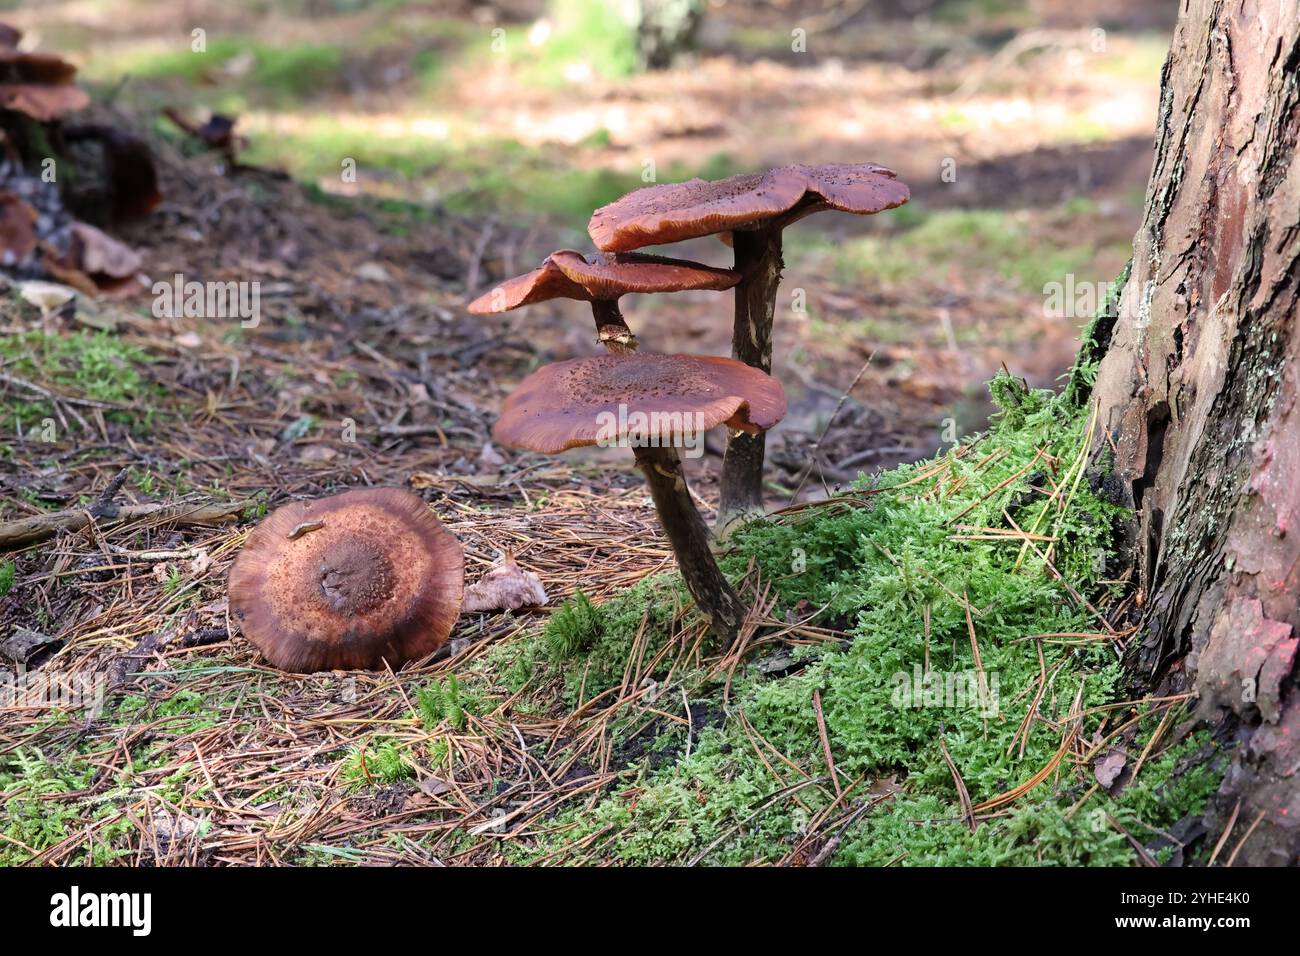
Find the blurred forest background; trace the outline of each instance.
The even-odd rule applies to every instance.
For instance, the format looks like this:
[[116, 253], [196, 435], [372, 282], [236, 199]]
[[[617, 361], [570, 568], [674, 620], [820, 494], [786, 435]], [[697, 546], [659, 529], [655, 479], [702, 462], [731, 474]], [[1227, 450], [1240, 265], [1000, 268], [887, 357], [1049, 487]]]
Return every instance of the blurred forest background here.
[[[523, 0], [501, 3], [312, 0], [154, 3], [129, 0], [25, 3], [5, 15], [36, 45], [74, 60], [102, 110], [127, 115], [184, 159], [202, 150], [164, 112], [201, 124], [210, 111], [235, 119], [242, 164], [288, 171], [324, 207], [347, 196], [390, 215], [381, 230], [405, 238], [408, 265], [469, 298], [560, 247], [590, 248], [584, 228], [591, 210], [648, 181], [722, 176], [783, 163], [876, 161], [894, 167], [914, 191], [908, 207], [876, 218], [822, 216], [787, 234], [785, 296], [794, 320], [779, 322], [778, 374], [792, 391], [793, 415], [775, 437], [774, 462], [800, 465], [808, 446], [796, 433], [817, 430], [868, 355], [876, 354], [826, 455], [830, 478], [930, 454], [942, 440], [984, 424], [984, 382], [1003, 364], [1038, 386], [1052, 383], [1072, 359], [1077, 329], [1089, 315], [1044, 315], [1045, 284], [1112, 280], [1128, 256], [1149, 166], [1158, 77], [1175, 9], [1171, 0], [888, 0], [881, 2], [738, 2], [734, 0]], [[377, 248], [330, 249], [328, 275], [318, 275], [323, 253], [288, 235], [280, 245], [217, 244], [209, 233], [182, 250], [160, 220], [180, 223], [213, 198], [193, 183], [167, 194], [163, 209], [126, 239], [159, 247], [145, 259], [150, 274], [178, 271], [208, 279], [295, 279], [323, 285], [389, 279], [389, 299], [419, 299], [398, 271], [373, 269]], [[705, 293], [629, 303], [632, 320], [650, 349], [727, 352], [730, 334], [722, 300]], [[581, 308], [561, 303], [522, 318], [530, 342], [561, 358], [595, 351]], [[713, 241], [684, 250], [692, 258], [725, 264], [730, 254]], [[454, 233], [426, 226], [449, 217], [472, 226]], [[509, 339], [522, 320], [506, 316], [497, 332]], [[265, 260], [277, 260], [294, 275], [268, 275]]]

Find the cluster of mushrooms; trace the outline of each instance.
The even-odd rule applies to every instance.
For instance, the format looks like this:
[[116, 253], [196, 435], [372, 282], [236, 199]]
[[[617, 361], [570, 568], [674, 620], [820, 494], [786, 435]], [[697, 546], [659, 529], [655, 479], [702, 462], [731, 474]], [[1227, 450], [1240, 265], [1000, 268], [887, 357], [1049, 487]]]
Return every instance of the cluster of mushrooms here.
[[[599, 252], [590, 258], [570, 249], [550, 254], [540, 268], [504, 282], [468, 305], [472, 314], [492, 314], [559, 297], [590, 301], [598, 338], [609, 354], [549, 364], [528, 376], [506, 400], [493, 435], [502, 446], [550, 454], [611, 439], [631, 445], [691, 596], [725, 646], [735, 639], [745, 616], [745, 606], [717, 567], [710, 532], [690, 497], [677, 448], [683, 443], [679, 422], [695, 422], [704, 429], [726, 424], [729, 434], [722, 469], [717, 529], [724, 533], [742, 519], [762, 514], [765, 433], [785, 415], [785, 395], [780, 383], [771, 377], [773, 321], [782, 266], [782, 232], [789, 224], [826, 208], [867, 215], [902, 205], [910, 192], [892, 171], [876, 164], [837, 164], [816, 166], [793, 165], [716, 181], [697, 180], [642, 188], [594, 212], [588, 231]], [[734, 289], [733, 358], [642, 352], [617, 303], [624, 294]], [[718, 234], [734, 251], [734, 267], [725, 269], [633, 251]], [[607, 432], [611, 420], [621, 429], [615, 437]], [[630, 421], [641, 429], [629, 435]]]
[[[599, 252], [590, 258], [574, 250], [556, 251], [534, 271], [509, 279], [468, 305], [473, 314], [493, 314], [560, 297], [590, 302], [598, 338], [608, 354], [547, 364], [525, 378], [506, 400], [492, 434], [501, 446], [547, 454], [608, 442], [632, 448], [691, 596], [725, 647], [735, 640], [747, 613], [743, 602], [718, 568], [711, 545], [712, 534], [690, 496], [678, 451], [689, 431], [728, 427], [717, 528], [763, 512], [762, 481], [764, 433], [785, 416], [784, 388], [771, 376], [772, 336], [784, 227], [825, 208], [867, 215], [904, 204], [910, 193], [889, 169], [872, 164], [779, 167], [764, 173], [646, 187], [594, 212], [588, 230]], [[230, 607], [248, 639], [278, 668], [295, 671], [397, 666], [432, 653], [447, 640], [462, 606], [464, 565], [461, 547], [418, 496], [400, 489], [376, 488], [282, 506], [253, 531], [230, 573]], [[642, 352], [618, 305], [625, 294], [734, 289], [733, 358]], [[735, 251], [730, 269], [632, 251], [717, 234]]]

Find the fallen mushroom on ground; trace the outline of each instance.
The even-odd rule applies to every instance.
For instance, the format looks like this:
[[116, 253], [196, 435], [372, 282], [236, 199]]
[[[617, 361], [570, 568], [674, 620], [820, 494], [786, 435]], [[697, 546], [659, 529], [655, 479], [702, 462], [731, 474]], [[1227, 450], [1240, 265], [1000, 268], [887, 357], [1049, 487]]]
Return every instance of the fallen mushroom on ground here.
[[546, 605], [549, 599], [538, 575], [519, 566], [511, 554], [508, 553], [475, 583], [466, 587], [461, 608], [463, 613], [477, 613], [504, 610], [515, 610], [525, 607]]
[[434, 652], [446, 641], [456, 621], [463, 596], [463, 553], [459, 543], [418, 496], [395, 487], [356, 490], [317, 500], [292, 502], [276, 510], [254, 529], [232, 567], [229, 579], [229, 605], [246, 638], [277, 668], [293, 672], [394, 667]]
[[635, 351], [637, 342], [618, 306], [618, 301], [624, 294], [708, 290], [719, 291], [734, 287], [741, 275], [731, 270], [711, 267], [688, 261], [648, 255], [630, 254], [625, 256], [599, 255], [590, 260], [574, 250], [560, 250], [547, 257], [538, 269], [507, 280], [475, 300], [467, 308], [471, 314], [493, 314], [552, 299], [565, 298], [590, 302], [599, 340], [612, 352]]
[[[735, 270], [741, 276], [735, 287], [733, 330], [733, 357], [767, 374], [771, 371], [774, 309], [782, 268], [782, 233], [785, 227], [813, 213], [828, 209], [868, 215], [904, 204], [910, 196], [908, 186], [897, 180], [893, 171], [873, 163], [783, 166], [761, 173], [740, 175], [717, 181], [696, 180], [651, 186], [635, 191], [593, 212], [588, 231], [596, 246], [607, 253], [626, 254], [629, 250], [716, 234], [730, 234]], [[763, 513], [762, 480], [765, 446], [764, 434], [731, 434], [723, 462], [717, 528], [722, 531], [744, 517]]]
[[500, 445], [550, 454], [588, 445], [630, 447], [647, 481], [665, 534], [671, 544], [686, 586], [714, 632], [728, 646], [736, 638], [746, 614], [745, 606], [719, 569], [711, 549], [709, 530], [691, 498], [677, 448], [701, 449], [705, 431], [720, 424], [754, 435], [772, 427], [785, 415], [785, 395], [780, 383], [768, 375], [730, 358], [625, 352], [548, 364], [527, 377], [506, 400], [492, 434]]

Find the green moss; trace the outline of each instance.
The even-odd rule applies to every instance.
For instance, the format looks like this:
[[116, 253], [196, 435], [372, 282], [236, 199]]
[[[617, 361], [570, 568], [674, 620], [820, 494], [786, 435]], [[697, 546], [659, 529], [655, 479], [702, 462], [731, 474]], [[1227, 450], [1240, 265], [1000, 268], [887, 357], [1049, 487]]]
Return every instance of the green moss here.
[[463, 730], [467, 724], [467, 715], [478, 715], [484, 711], [484, 698], [481, 693], [465, 689], [455, 674], [449, 674], [445, 681], [437, 681], [416, 690], [417, 699], [415, 716], [426, 730], [432, 730], [444, 721], [454, 730]]
[[601, 631], [601, 621], [599, 613], [584, 592], [580, 589], [554, 613], [544, 626], [543, 635], [553, 660], [561, 661], [587, 651], [593, 646]]
[[377, 738], [365, 743], [352, 747], [343, 765], [342, 780], [353, 788], [391, 784], [414, 776], [414, 766], [397, 743], [389, 739]]
[[[627, 862], [742, 864], [782, 859], [835, 800], [813, 700], [819, 701], [840, 786], [859, 802], [872, 782], [892, 778], [902, 789], [845, 830], [834, 863], [885, 865], [1129, 865], [1136, 855], [1124, 831], [1148, 841], [1186, 814], [1200, 812], [1223, 770], [1204, 740], [1191, 739], [1147, 762], [1135, 784], [1115, 797], [1095, 788], [1090, 767], [1057, 755], [1069, 727], [1090, 740], [1102, 726], [1102, 707], [1119, 698], [1125, 674], [1106, 640], [1040, 644], [1025, 638], [1060, 633], [1097, 633], [1102, 627], [1070, 590], [1096, 604], [1115, 594], [1099, 570], [1122, 512], [1073, 481], [1085, 461], [1087, 411], [1061, 397], [1001, 375], [990, 388], [1001, 409], [984, 439], [964, 452], [894, 469], [841, 500], [750, 524], [735, 534], [723, 569], [735, 578], [754, 565], [777, 596], [776, 617], [792, 611], [848, 632], [850, 640], [799, 648], [775, 678], [752, 660], [734, 673], [728, 698], [702, 674], [678, 666], [673, 677], [693, 699], [689, 756], [681, 724], [665, 725], [628, 767], [626, 786], [587, 809], [568, 809], [553, 820], [559, 839], [518, 850], [518, 862], [544, 857], [604, 830], [590, 853]], [[577, 599], [552, 622], [552, 640], [570, 653], [568, 671], [586, 674], [585, 697], [621, 678], [635, 633], [670, 633], [661, 598], [634, 591], [595, 609]], [[975, 803], [996, 798], [1049, 767], [1042, 783], [970, 832], [963, 815], [945, 748]], [[961, 528], [1009, 528], [1007, 517], [1052, 538], [1052, 564], [1070, 583], [1069, 589], [1018, 540], [971, 540]], [[614, 721], [609, 733], [623, 753], [637, 724]], [[1070, 493], [1066, 508], [1044, 507], [1052, 483]], [[1048, 676], [1026, 737], [1019, 731], [1044, 674]], [[709, 707], [722, 716], [700, 727], [695, 716]], [[1139, 751], [1155, 726], [1152, 719], [1132, 746]], [[670, 712], [684, 709], [665, 699], [656, 705]], [[672, 577], [656, 580], [656, 587], [678, 586]]]
[[[644, 665], [649, 665], [669, 641], [673, 632], [672, 623], [689, 600], [679, 576], [674, 573], [648, 578], [604, 605], [595, 606], [580, 592], [556, 612], [546, 626], [543, 637], [552, 667], [564, 678], [566, 700], [573, 706], [622, 683], [631, 655], [636, 653]], [[658, 668], [650, 668], [644, 677], [666, 672], [671, 665], [670, 655], [665, 655]]]
[[[98, 401], [128, 404], [137, 403], [153, 394], [140, 371], [151, 359], [144, 351], [104, 332], [47, 336], [40, 332], [27, 332], [0, 338], [0, 356], [10, 374], [71, 394]], [[21, 428], [27, 429], [54, 415], [53, 406], [45, 400], [19, 401], [8, 398], [0, 407], [4, 419], [11, 428], [16, 419]], [[147, 426], [152, 420], [153, 410], [145, 404], [138, 412], [111, 410], [104, 416], [110, 421]]]
[[133, 829], [118, 805], [126, 794], [113, 792], [89, 801], [72, 796], [89, 788], [100, 767], [78, 754], [62, 760], [49, 759], [42, 751], [20, 749], [0, 757], [0, 832], [8, 839], [0, 840], [0, 866], [25, 864], [33, 855], [61, 843], [73, 834], [94, 825], [95, 839], [66, 858], [71, 865], [106, 865], [128, 851], [114, 843]]

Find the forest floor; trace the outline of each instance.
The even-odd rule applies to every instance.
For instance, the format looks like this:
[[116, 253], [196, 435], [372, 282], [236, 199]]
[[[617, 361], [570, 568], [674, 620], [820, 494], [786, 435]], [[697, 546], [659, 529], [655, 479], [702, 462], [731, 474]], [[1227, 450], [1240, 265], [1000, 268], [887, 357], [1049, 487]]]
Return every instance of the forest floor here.
[[[324, 14], [309, 3], [259, 20], [237, 4], [47, 6], [12, 19], [82, 65], [103, 120], [145, 131], [158, 153], [165, 203], [146, 220], [114, 231], [144, 254], [150, 277], [262, 283], [260, 324], [152, 316], [149, 296], [82, 304], [50, 325], [14, 294], [0, 301], [0, 400], [7, 439], [0, 461], [4, 521], [90, 506], [125, 471], [116, 503], [161, 509], [12, 551], [0, 564], [0, 642], [22, 635], [30, 673], [102, 677], [100, 710], [7, 710], [0, 734], [0, 860], [8, 863], [1111, 862], [1181, 859], [1213, 744], [1174, 733], [1179, 698], [1125, 700], [1117, 658], [1128, 637], [1126, 589], [1105, 574], [1116, 514], [1083, 476], [1087, 413], [999, 378], [1006, 415], [989, 435], [987, 382], [1004, 367], [1034, 386], [1052, 386], [1069, 367], [1090, 308], [1045, 315], [1046, 283], [1106, 284], [1121, 270], [1140, 214], [1164, 34], [1122, 21], [1099, 38], [1086, 17], [1025, 31], [1014, 16], [854, 32], [828, 16], [807, 25], [810, 53], [792, 53], [788, 15], [724, 7], [695, 63], [632, 78], [530, 48], [528, 19], [508, 24], [506, 54], [491, 51], [491, 27], [465, 10], [408, 5]], [[683, 599], [644, 490], [621, 456], [603, 451], [548, 461], [491, 446], [493, 413], [513, 383], [542, 362], [596, 351], [581, 310], [558, 306], [485, 319], [467, 316], [464, 302], [559, 247], [580, 246], [589, 210], [640, 184], [648, 160], [661, 180], [801, 162], [883, 161], [913, 186], [913, 202], [881, 217], [816, 216], [788, 233], [784, 294], [803, 289], [806, 309], [781, 308], [774, 373], [787, 385], [792, 414], [771, 436], [770, 507], [795, 509], [742, 535], [723, 558], [757, 608], [743, 646], [721, 656]], [[464, 546], [471, 581], [506, 551], [543, 578], [552, 602], [531, 612], [466, 616], [443, 651], [398, 673], [295, 676], [272, 671], [229, 625], [225, 572], [255, 520], [280, 503], [361, 484], [403, 484], [421, 493]], [[727, 352], [726, 300], [691, 294], [627, 303], [641, 341], [658, 351]], [[1004, 709], [899, 706], [892, 678], [933, 655], [947, 673], [1001, 681]], [[248, 167], [232, 172], [156, 116], [162, 106], [238, 114]], [[227, 506], [238, 519], [219, 527], [189, 527], [162, 506]], [[718, 458], [707, 454], [691, 471], [702, 502], [713, 503]], [[725, 248], [700, 241], [684, 254], [722, 264]], [[193, 25], [206, 29], [207, 53], [190, 53]], [[813, 571], [788, 572], [797, 552]]]

